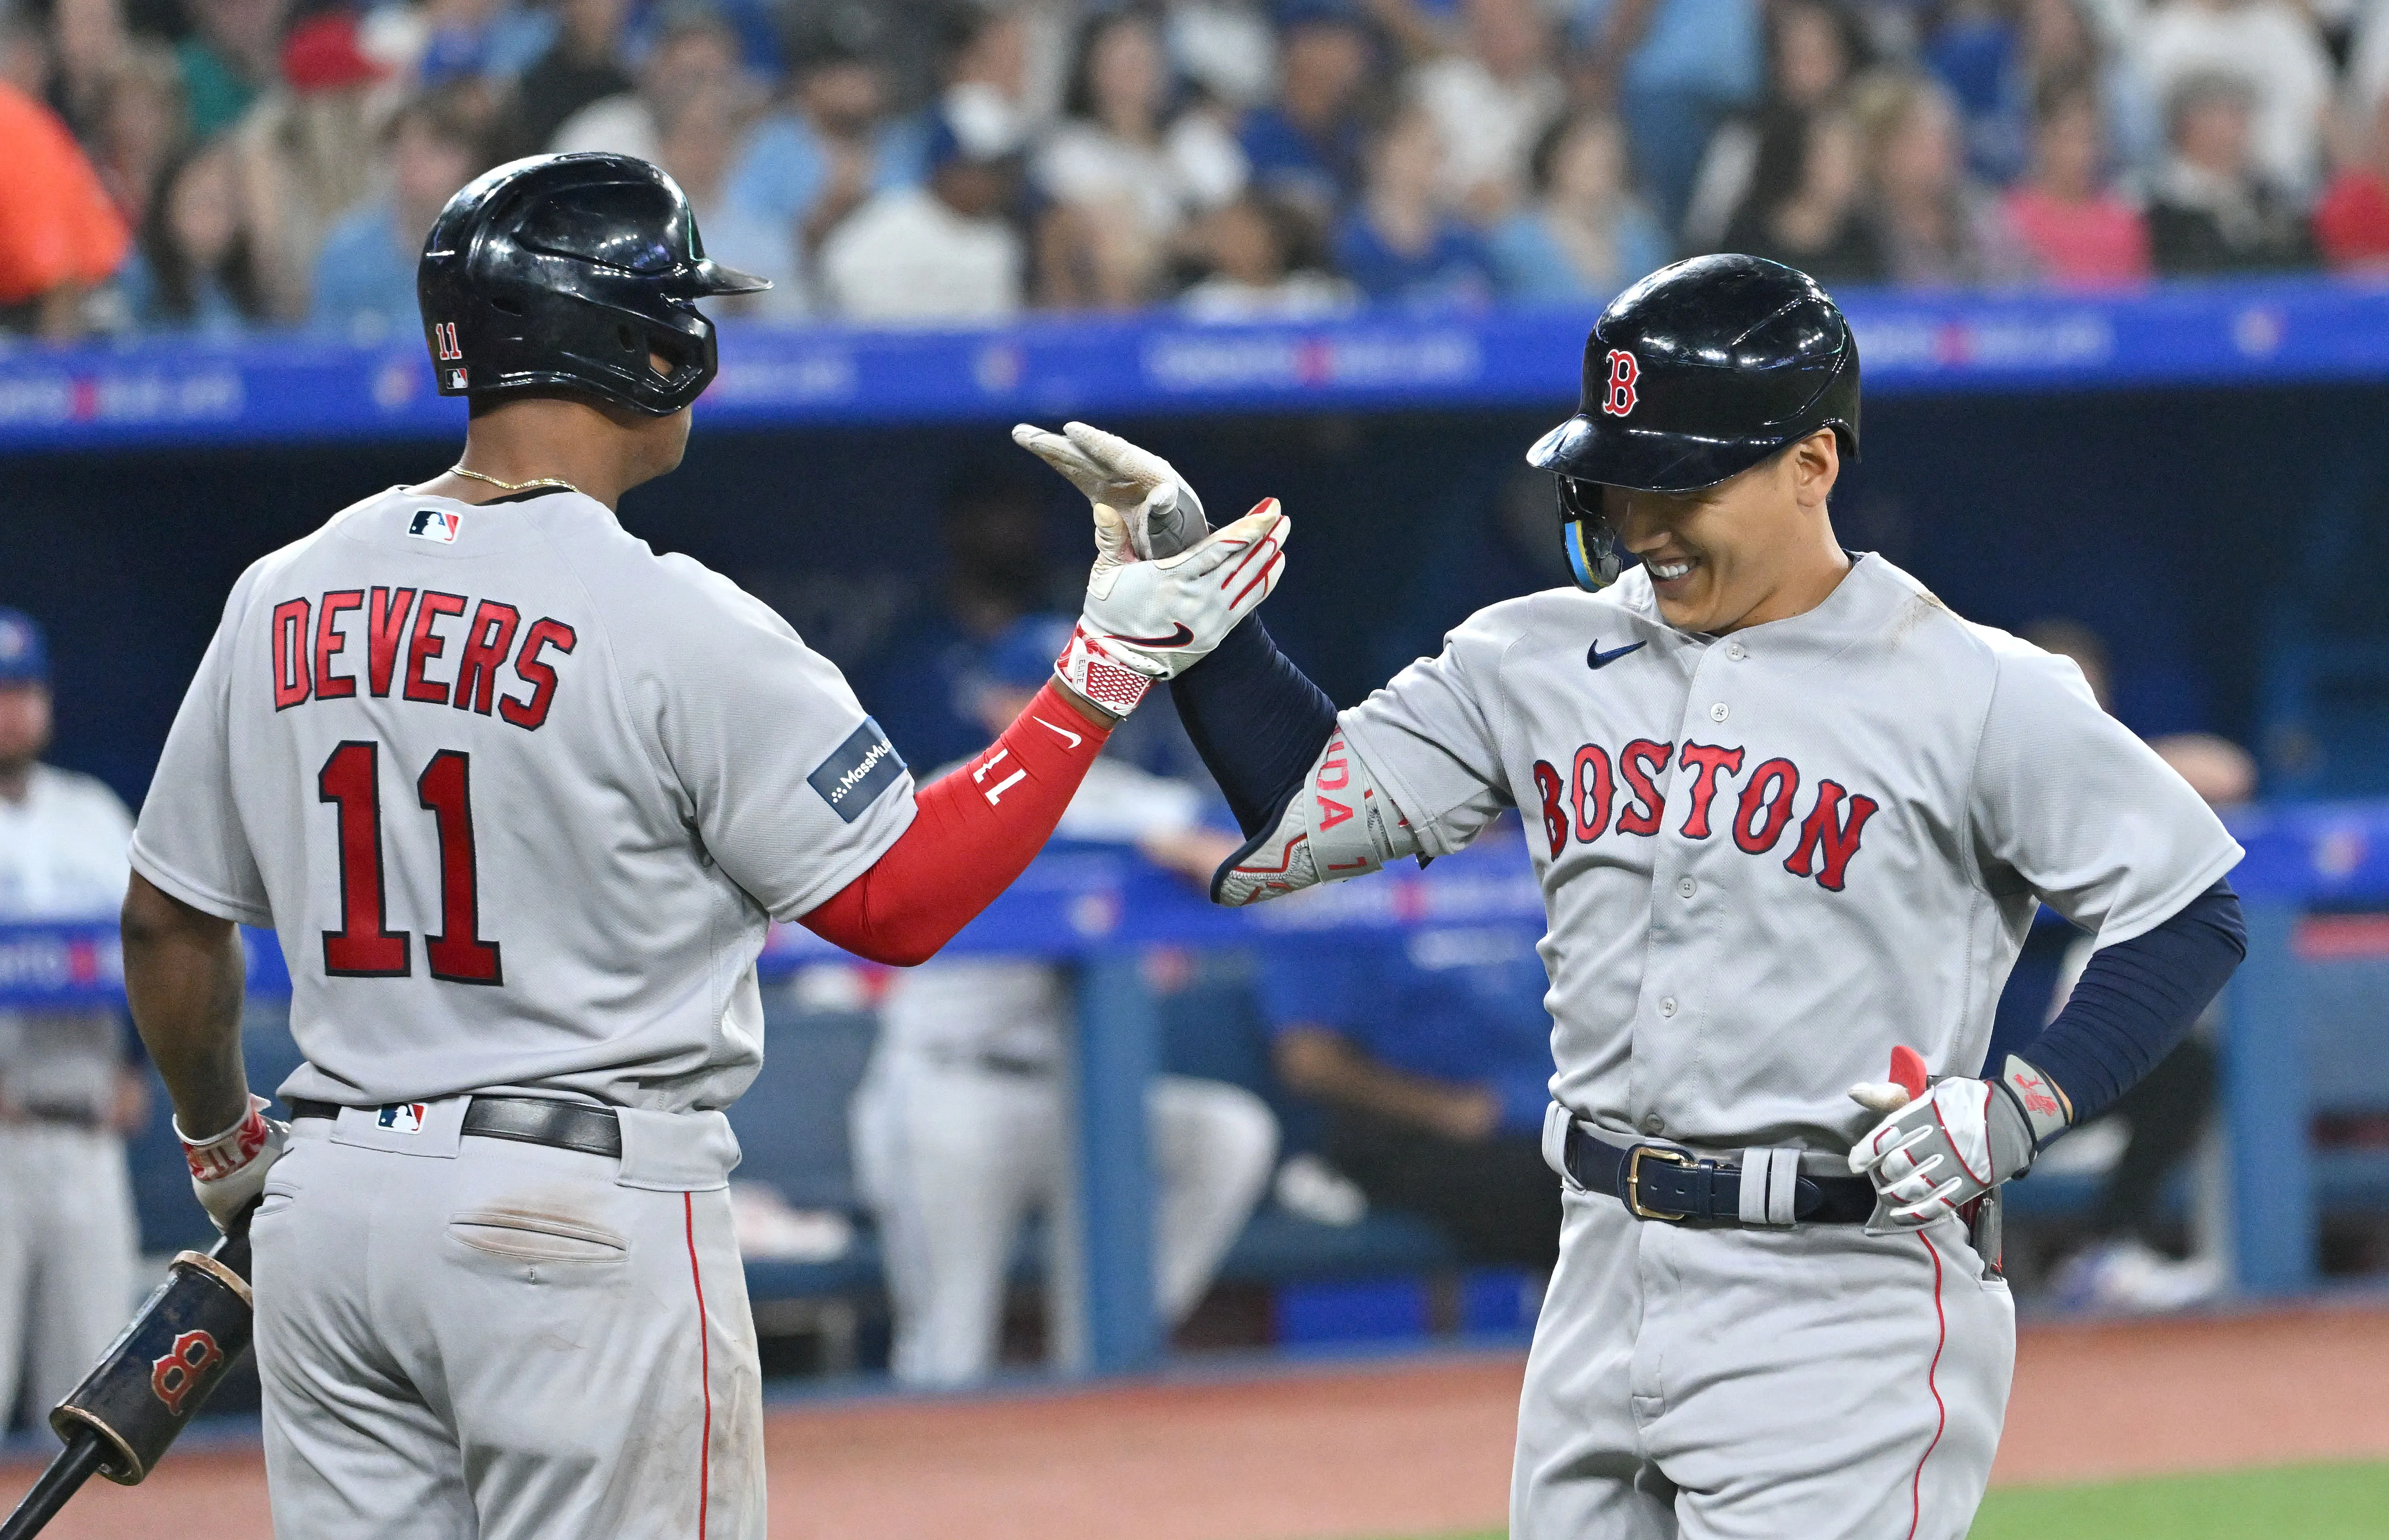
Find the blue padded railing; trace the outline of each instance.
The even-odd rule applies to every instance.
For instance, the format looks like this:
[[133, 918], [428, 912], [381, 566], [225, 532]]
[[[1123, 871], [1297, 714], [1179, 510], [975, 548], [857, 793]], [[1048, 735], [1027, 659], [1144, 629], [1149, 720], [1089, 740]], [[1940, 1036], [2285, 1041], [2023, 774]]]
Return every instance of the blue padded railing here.
[[[1152, 1189], [1143, 1087], [1159, 1065], [1158, 1012], [1142, 964], [1148, 948], [1234, 946], [1268, 936], [1317, 935], [1324, 946], [1339, 932], [1515, 924], [1539, 936], [1544, 919], [1539, 891], [1517, 834], [1512, 829], [1424, 872], [1408, 868], [1246, 911], [1217, 909], [1185, 882], [1162, 873], [1119, 847], [1054, 844], [1002, 897], [949, 945], [947, 955], [1029, 956], [1077, 964], [1077, 1098], [1091, 1367], [1101, 1373], [1154, 1363], [1164, 1340], [1152, 1310]], [[122, 956], [112, 924], [0, 925], [0, 1008], [121, 1000]], [[777, 926], [758, 964], [765, 980], [783, 979], [807, 964], [852, 959], [798, 927]], [[243, 930], [252, 995], [287, 995], [290, 978], [272, 934]]]
[[[1348, 932], [1514, 923], [1539, 934], [1545, 917], [1520, 835], [1514, 829], [1422, 872], [1408, 867], [1246, 910], [1216, 910], [1186, 885], [1115, 848], [1055, 846], [951, 945], [952, 953], [1034, 956], [1078, 965], [1078, 1111], [1092, 1368], [1116, 1372], [1153, 1363], [1163, 1341], [1151, 1306], [1151, 1191], [1143, 1086], [1159, 1063], [1156, 1012], [1142, 962], [1151, 946], [1231, 947], [1266, 937], [1314, 935], [1323, 947]], [[2308, 1136], [2314, 1109], [2389, 1092], [2389, 999], [2388, 926], [2375, 933], [2347, 921], [2302, 921], [2308, 909], [2389, 905], [2389, 803], [2302, 805], [2244, 810], [2232, 822], [2249, 855], [2232, 877], [2246, 905], [2251, 952], [2229, 988], [2223, 1110], [2230, 1151], [2231, 1257], [2239, 1288], [2251, 1294], [2292, 1293], [2315, 1284], [2321, 1195], [2366, 1196], [2376, 1175], [2360, 1158], [2318, 1157]], [[0, 925], [0, 1008], [121, 999], [121, 957], [111, 924]], [[777, 928], [759, 964], [767, 979], [846, 956], [798, 928]], [[254, 993], [287, 992], [289, 979], [271, 935], [245, 932]], [[2331, 1080], [2319, 1088], [2309, 1053]]]
[[[1000, 328], [888, 331], [730, 324], [722, 328], [722, 375], [698, 409], [710, 426], [749, 428], [1214, 413], [1556, 406], [1574, 397], [1583, 342], [1597, 306], [1436, 316], [1377, 312], [1301, 325], [1194, 325], [1166, 311], [1124, 317], [1031, 317]], [[2389, 377], [2389, 290], [2357, 280], [2293, 277], [2173, 283], [2118, 292], [1842, 292], [1859, 340], [1870, 394], [2263, 385]], [[370, 344], [298, 332], [219, 343], [167, 338], [65, 350], [0, 344], [0, 452], [170, 442], [257, 443], [352, 439], [454, 439], [464, 427], [464, 402], [437, 395], [423, 337], [408, 330]]]

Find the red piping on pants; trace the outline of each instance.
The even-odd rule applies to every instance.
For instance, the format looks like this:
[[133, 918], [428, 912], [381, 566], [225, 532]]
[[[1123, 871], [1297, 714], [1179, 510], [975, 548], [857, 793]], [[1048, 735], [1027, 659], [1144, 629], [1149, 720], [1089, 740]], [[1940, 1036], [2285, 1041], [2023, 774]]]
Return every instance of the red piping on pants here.
[[1935, 1350], [1928, 1372], [1928, 1386], [1936, 1406], [1936, 1429], [1933, 1439], [1917, 1463], [1911, 1483], [1911, 1521], [1908, 1540], [1914, 1540], [1921, 1520], [1921, 1480], [1923, 1468], [1946, 1430], [1946, 1408], [1937, 1388], [1937, 1366], [1946, 1343], [1947, 1326], [1942, 1299], [1943, 1265], [1937, 1252], [1926, 1235], [1920, 1231], [1919, 1237], [1934, 1265], [1935, 1289], [1934, 1298], [1937, 1331]]
[[683, 1192], [684, 1215], [692, 1277], [697, 1306], [700, 1344], [701, 1386], [704, 1410], [700, 1451], [700, 1470], [698, 1540], [704, 1540], [708, 1528], [708, 1511], [709, 1496], [710, 1395], [709, 1376], [709, 1339], [694, 1231], [693, 1195]]

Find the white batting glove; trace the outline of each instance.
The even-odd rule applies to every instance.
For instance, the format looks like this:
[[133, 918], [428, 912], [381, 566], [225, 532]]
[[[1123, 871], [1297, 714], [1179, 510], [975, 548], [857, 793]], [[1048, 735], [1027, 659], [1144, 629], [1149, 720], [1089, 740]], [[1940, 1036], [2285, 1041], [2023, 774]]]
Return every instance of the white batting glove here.
[[[1208, 528], [1200, 498], [1166, 459], [1118, 437], [1073, 421], [1058, 435], [1024, 423], [1013, 429], [1014, 442], [1042, 459], [1086, 496], [1096, 511], [1099, 561], [1148, 560], [1178, 554], [1201, 541]], [[1107, 533], [1102, 515], [1106, 508], [1118, 516]], [[1115, 548], [1103, 549], [1107, 534]]]
[[[1179, 554], [1150, 561], [1094, 564], [1084, 611], [1056, 664], [1056, 674], [1077, 694], [1117, 718], [1129, 715], [1156, 681], [1172, 679], [1204, 656], [1272, 591], [1284, 570], [1283, 548], [1292, 523], [1271, 498], [1245, 516]], [[1099, 504], [1094, 513], [1099, 528], [1120, 518], [1116, 510]]]
[[2038, 1149], [2069, 1126], [2062, 1097], [2040, 1071], [2012, 1055], [1999, 1079], [1987, 1080], [1951, 1076], [1934, 1082], [1918, 1096], [1896, 1056], [1893, 1083], [1853, 1085], [1851, 1098], [1876, 1112], [1896, 1108], [1855, 1145], [1848, 1158], [1853, 1174], [1872, 1176], [1879, 1199], [1866, 1229], [1872, 1236], [1918, 1229], [1950, 1216], [1999, 1185], [2027, 1170]]
[[220, 1231], [228, 1233], [231, 1223], [250, 1203], [261, 1197], [268, 1170], [287, 1149], [290, 1132], [289, 1124], [262, 1116], [267, 1100], [252, 1095], [249, 1109], [241, 1121], [223, 1132], [202, 1139], [192, 1139], [174, 1120], [172, 1127], [183, 1146], [197, 1197]]

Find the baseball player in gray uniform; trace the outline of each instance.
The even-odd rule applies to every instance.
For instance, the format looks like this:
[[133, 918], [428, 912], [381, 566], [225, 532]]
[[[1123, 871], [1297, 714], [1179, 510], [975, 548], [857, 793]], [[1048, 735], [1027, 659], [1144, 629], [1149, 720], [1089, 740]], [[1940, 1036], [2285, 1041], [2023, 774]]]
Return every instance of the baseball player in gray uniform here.
[[[1724, 255], [1663, 268], [1618, 297], [1587, 343], [1583, 407], [1528, 456], [1559, 477], [1561, 531], [1579, 584], [1487, 608], [1361, 706], [1338, 714], [1249, 621], [1171, 689], [1251, 840], [1216, 876], [1214, 897], [1234, 905], [1461, 848], [1506, 807], [1521, 810], [1546, 900], [1554, 1062], [1544, 1152], [1565, 1183], [1561, 1257], [1539, 1318], [1522, 1399], [1510, 1529], [1517, 1540], [1641, 1540], [1673, 1535], [1950, 1539], [1966, 1532], [1989, 1473], [2012, 1368], [2012, 1307], [1998, 1266], [1996, 1191], [2075, 1119], [2107, 1104], [2184, 1034], [2242, 954], [2238, 905], [2223, 879], [2241, 851], [2191, 788], [2096, 705], [2073, 665], [1950, 612], [1911, 576], [1834, 541], [1827, 500], [1859, 438], [1858, 351], [1844, 317], [1811, 279], [1770, 261]], [[2096, 935], [2100, 948], [2067, 1009], [2019, 1056], [1986, 1065], [1995, 1002], [2040, 901]]]
[[[1271, 507], [1197, 542], [1178, 563], [1121, 562], [1122, 522], [1110, 515], [1085, 610], [1052, 680], [986, 752], [921, 788], [837, 673], [769, 609], [688, 558], [657, 555], [616, 522], [621, 493], [679, 463], [692, 402], [715, 374], [714, 333], [695, 301], [759, 284], [707, 259], [682, 190], [645, 161], [583, 154], [513, 162], [461, 190], [430, 232], [419, 276], [427, 335], [444, 390], [471, 400], [464, 458], [431, 482], [372, 495], [244, 574], [176, 719], [135, 832], [123, 923], [132, 1007], [172, 1096], [199, 1200], [221, 1225], [251, 1224], [267, 1465], [277, 1532], [290, 1537], [762, 1536], [765, 1520], [758, 1360], [725, 1190], [738, 1151], [722, 1111], [754, 1077], [764, 1044], [755, 962], [771, 919], [798, 921], [866, 958], [906, 964], [927, 957], [1026, 867], [1118, 718], [1261, 601], [1277, 576], [1284, 522]], [[242, 1075], [237, 1024], [243, 970], [233, 922], [275, 928], [292, 977], [291, 1030], [307, 1061], [279, 1089], [292, 1120], [267, 1120]]]
[[[54, 1010], [0, 1009], [0, 1167], [10, 1175], [0, 1186], [0, 1427], [5, 1427], [21, 1392], [33, 1421], [81, 1381], [121, 1328], [134, 1290], [139, 1242], [122, 1133], [141, 1121], [140, 1083], [127, 1071], [120, 1012], [81, 1007]], [[47, 646], [39, 627], [22, 612], [0, 607], [0, 921], [95, 921], [105, 917], [125, 891], [131, 816], [114, 792], [96, 778], [42, 763], [52, 723]]]
[[[880, 1008], [879, 1041], [850, 1111], [856, 1181], [879, 1223], [894, 1321], [889, 1368], [901, 1381], [949, 1385], [984, 1377], [996, 1367], [1014, 1241], [1029, 1213], [1046, 1220], [1045, 1339], [1049, 1361], [1070, 1367], [1085, 1361], [1082, 1267], [1073, 1240], [1078, 1230], [1068, 1086], [1070, 995], [1064, 967], [1041, 959], [980, 957], [939, 961], [892, 978]], [[1278, 1143], [1277, 1119], [1258, 1096], [1225, 1082], [1162, 1074], [1146, 1089], [1155, 1184], [1153, 1272], [1157, 1313], [1172, 1327], [1195, 1307], [1269, 1182]], [[1192, 783], [1150, 774], [1109, 753], [1092, 764], [1054, 832], [1065, 841], [1139, 846], [1147, 858], [1198, 881], [1207, 879], [1233, 838], [1200, 826], [1202, 795]], [[973, 706], [990, 732], [1002, 731], [1041, 683], [1067, 620], [1041, 615], [1019, 621], [990, 643], [976, 670]]]

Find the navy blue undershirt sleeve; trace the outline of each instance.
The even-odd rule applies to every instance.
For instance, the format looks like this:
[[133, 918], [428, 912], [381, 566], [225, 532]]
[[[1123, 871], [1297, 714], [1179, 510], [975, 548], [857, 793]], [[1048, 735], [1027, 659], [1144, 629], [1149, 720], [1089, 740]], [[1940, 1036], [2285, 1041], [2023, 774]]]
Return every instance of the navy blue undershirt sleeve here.
[[1244, 834], [1254, 838], [1276, 823], [1335, 728], [1336, 711], [1331, 700], [1274, 646], [1257, 614], [1240, 622], [1210, 655], [1172, 681], [1170, 695], [1190, 738], [1221, 790]]
[[2020, 1055], [2056, 1081], [2072, 1104], [2076, 1125], [2110, 1105], [2183, 1040], [2246, 953], [2245, 935], [2239, 900], [2227, 881], [2220, 881], [2163, 923], [2141, 935], [2095, 951], [2062, 1011]]

